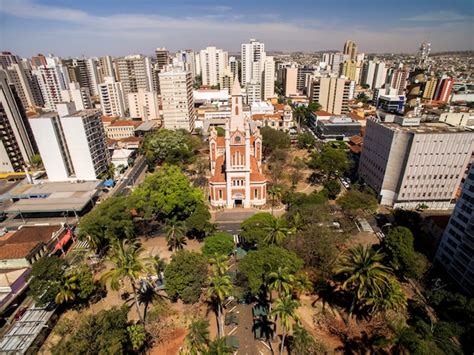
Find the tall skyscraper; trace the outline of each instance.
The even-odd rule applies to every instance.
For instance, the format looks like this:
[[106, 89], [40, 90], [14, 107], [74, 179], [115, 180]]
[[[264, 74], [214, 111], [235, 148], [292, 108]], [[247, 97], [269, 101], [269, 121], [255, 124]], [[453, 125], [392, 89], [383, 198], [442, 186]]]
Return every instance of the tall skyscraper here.
[[322, 109], [323, 110], [333, 114], [338, 115], [349, 112], [348, 101], [352, 99], [355, 86], [355, 82], [353, 81], [342, 78], [326, 77], [312, 77], [310, 85], [309, 96], [310, 102], [316, 102], [320, 104]]
[[220, 81], [220, 78], [224, 71], [227, 66], [228, 60], [228, 53], [222, 50], [215, 47], [208, 47], [200, 51], [200, 59], [201, 69], [202, 83], [203, 85], [214, 86], [218, 85]]
[[250, 43], [245, 43], [241, 45], [241, 82], [244, 86], [251, 81], [257, 81], [261, 84], [262, 77], [262, 73], [264, 69], [264, 63], [266, 55], [265, 50], [265, 45], [255, 39], [250, 39]]
[[58, 112], [48, 112], [29, 119], [48, 177], [49, 181], [86, 180], [95, 180], [98, 176], [106, 171], [110, 160], [105, 134], [100, 115], [100, 110], [88, 110], [76, 111], [73, 103], [62, 103], [58, 105]]
[[188, 131], [193, 131], [194, 127], [195, 115], [193, 92], [191, 72], [174, 69], [159, 74], [159, 80], [161, 93], [163, 116], [163, 125], [165, 129], [184, 129]]
[[16, 94], [13, 85], [9, 86], [6, 73], [0, 69], [0, 124], [1, 128], [0, 133], [0, 171], [5, 172], [22, 171], [24, 165], [29, 164], [31, 158], [37, 151], [35, 142], [27, 119], [20, 100]]
[[114, 77], [105, 77], [104, 82], [99, 85], [99, 94], [102, 112], [103, 115], [106, 116], [125, 117], [126, 106], [121, 82], [117, 82]]
[[425, 204], [431, 209], [449, 209], [454, 207], [453, 202], [462, 178], [471, 159], [474, 148], [474, 132], [462, 127], [453, 127], [440, 122], [430, 123], [420, 122], [420, 118], [393, 116], [385, 116], [384, 122], [377, 119], [367, 121], [364, 143], [359, 166], [359, 176], [379, 194], [381, 204], [402, 208], [415, 209], [421, 204]]
[[351, 40], [347, 40], [344, 45], [343, 52], [346, 56], [347, 54], [351, 60], [356, 60], [357, 54], [357, 44]]
[[462, 191], [443, 236], [437, 252], [435, 260], [442, 265], [452, 277], [455, 282], [470, 294], [474, 294], [474, 195], [474, 165], [472, 165], [464, 183]]
[[165, 48], [161, 47], [163, 48], [157, 48], [155, 51], [156, 57], [156, 61], [158, 68], [159, 71], [163, 70], [164, 67], [170, 64], [170, 62], [169, 51]]
[[195, 60], [196, 54], [190, 49], [185, 49], [187, 50], [182, 50], [177, 52], [175, 55], [178, 60], [179, 61], [184, 63], [184, 70], [190, 71], [193, 79], [193, 81], [197, 74], [196, 71], [196, 58]]

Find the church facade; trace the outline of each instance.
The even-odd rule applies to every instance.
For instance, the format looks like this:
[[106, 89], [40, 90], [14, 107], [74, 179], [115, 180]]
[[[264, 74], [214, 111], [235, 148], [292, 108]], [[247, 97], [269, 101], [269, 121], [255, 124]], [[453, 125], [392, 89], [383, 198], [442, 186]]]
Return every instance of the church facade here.
[[225, 137], [219, 137], [216, 130], [212, 127], [209, 140], [211, 177], [209, 181], [210, 206], [230, 208], [241, 207], [247, 208], [261, 206], [266, 203], [267, 183], [266, 179], [262, 172], [261, 162], [262, 158], [262, 138], [256, 125], [249, 119], [243, 117], [243, 99], [238, 77], [235, 78], [231, 94], [231, 116], [225, 127]]

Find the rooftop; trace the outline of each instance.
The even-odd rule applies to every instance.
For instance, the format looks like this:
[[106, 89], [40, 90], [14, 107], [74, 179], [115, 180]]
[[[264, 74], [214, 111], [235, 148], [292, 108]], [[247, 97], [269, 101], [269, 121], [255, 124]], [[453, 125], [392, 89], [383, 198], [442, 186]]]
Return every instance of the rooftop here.
[[86, 109], [78, 111], [77, 111], [63, 117], [66, 118], [87, 117], [88, 117], [96, 114], [101, 111], [97, 109]]
[[141, 121], [123, 120], [117, 120], [109, 125], [107, 128], [114, 127], [127, 127], [129, 126], [134, 127], [138, 127], [144, 123]]
[[449, 124], [442, 122], [422, 122], [415, 126], [403, 126], [398, 123], [392, 122], [379, 122], [384, 126], [396, 131], [410, 132], [419, 134], [438, 133], [460, 133], [464, 132], [469, 133], [474, 133], [474, 131], [468, 128], [460, 126], [450, 126]]

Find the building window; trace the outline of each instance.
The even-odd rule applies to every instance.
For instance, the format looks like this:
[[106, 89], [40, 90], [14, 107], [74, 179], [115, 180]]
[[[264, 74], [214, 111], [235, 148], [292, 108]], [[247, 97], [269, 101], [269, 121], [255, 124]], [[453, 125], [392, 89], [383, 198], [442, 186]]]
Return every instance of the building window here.
[[222, 199], [223, 198], [222, 194], [222, 190], [219, 190], [219, 199]]

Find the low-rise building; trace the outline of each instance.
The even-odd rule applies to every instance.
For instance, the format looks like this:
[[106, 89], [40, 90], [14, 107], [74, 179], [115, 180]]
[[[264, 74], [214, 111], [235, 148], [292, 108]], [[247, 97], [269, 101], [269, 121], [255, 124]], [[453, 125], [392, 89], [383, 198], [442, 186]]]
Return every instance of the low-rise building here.
[[139, 121], [125, 120], [117, 120], [109, 125], [105, 128], [106, 136], [112, 139], [119, 139], [131, 137], [135, 136], [135, 131], [143, 122]]

